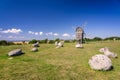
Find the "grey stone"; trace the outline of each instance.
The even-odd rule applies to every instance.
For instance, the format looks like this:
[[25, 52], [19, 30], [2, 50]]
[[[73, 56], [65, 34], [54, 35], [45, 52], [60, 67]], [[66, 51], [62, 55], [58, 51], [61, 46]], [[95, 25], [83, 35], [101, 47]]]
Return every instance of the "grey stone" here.
[[31, 49], [31, 51], [36, 52], [39, 50], [37, 49], [39, 48], [35, 47]]
[[61, 41], [57, 44], [59, 45], [55, 48], [58, 48], [63, 47], [64, 41]]
[[106, 56], [102, 54], [100, 54], [96, 55], [91, 57], [93, 58], [89, 59], [89, 64], [92, 69], [97, 70], [104, 70], [102, 71], [110, 70], [112, 68], [112, 64], [110, 59]]
[[22, 53], [22, 49], [17, 49], [10, 51], [8, 54], [8, 56], [15, 56], [23, 54]]
[[83, 48], [82, 44], [76, 44], [76, 46], [74, 47], [79, 48]]
[[103, 54], [109, 57], [117, 58], [117, 54], [110, 51], [109, 50], [107, 47], [103, 47], [105, 48], [100, 48], [99, 51], [103, 53], [105, 53]]
[[33, 47], [39, 47], [39, 42], [38, 42], [34, 44], [33, 43]]

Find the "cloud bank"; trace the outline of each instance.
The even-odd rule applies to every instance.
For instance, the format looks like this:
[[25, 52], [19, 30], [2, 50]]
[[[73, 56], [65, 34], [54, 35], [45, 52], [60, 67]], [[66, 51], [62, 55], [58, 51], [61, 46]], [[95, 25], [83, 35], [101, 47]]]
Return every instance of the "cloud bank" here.
[[61, 36], [65, 37], [69, 37], [71, 36], [67, 33], [65, 33]]
[[43, 32], [38, 32], [28, 31], [28, 34], [37, 35], [43, 35]]
[[13, 28], [11, 29], [0, 31], [2, 33], [8, 33], [19, 34], [20, 32], [24, 32], [20, 29], [17, 29]]

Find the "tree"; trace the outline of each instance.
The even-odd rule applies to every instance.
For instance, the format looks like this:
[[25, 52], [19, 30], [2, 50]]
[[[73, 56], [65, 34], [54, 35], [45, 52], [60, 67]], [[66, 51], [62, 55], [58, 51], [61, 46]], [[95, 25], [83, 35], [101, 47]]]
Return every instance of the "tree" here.
[[78, 40], [74, 39], [73, 38], [72, 42], [76, 42]]
[[52, 44], [56, 42], [53, 40], [49, 40], [49, 44]]
[[108, 37], [103, 40], [112, 40], [117, 39], [115, 40], [120, 40], [120, 37]]
[[70, 43], [70, 40], [65, 40], [64, 42], [66, 43]]
[[30, 41], [29, 40], [29, 44], [33, 44], [37, 42], [37, 41], [38, 40], [34, 39]]
[[61, 40], [58, 38], [54, 40], [57, 41], [59, 42]]
[[45, 39], [45, 43], [49, 42], [48, 41], [48, 39]]
[[1, 40], [0, 43], [0, 45], [4, 45], [2, 46], [8, 45], [8, 42], [5, 40]]
[[93, 40], [96, 41], [101, 41], [103, 39], [99, 37], [94, 37]]

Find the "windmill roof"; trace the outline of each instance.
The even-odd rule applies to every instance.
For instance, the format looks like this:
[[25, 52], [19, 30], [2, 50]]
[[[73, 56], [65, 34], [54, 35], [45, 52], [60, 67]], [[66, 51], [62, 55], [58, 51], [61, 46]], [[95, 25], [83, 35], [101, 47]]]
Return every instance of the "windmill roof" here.
[[77, 26], [76, 31], [79, 29], [83, 30], [82, 31], [84, 30], [80, 27], [78, 27]]

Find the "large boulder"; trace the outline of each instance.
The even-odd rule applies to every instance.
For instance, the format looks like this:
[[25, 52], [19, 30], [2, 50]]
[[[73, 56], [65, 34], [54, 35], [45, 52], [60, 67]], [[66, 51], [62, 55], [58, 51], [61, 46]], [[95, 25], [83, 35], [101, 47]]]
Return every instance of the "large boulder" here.
[[23, 54], [22, 53], [22, 49], [17, 49], [10, 51], [8, 54], [8, 56], [15, 56]]
[[30, 50], [33, 52], [37, 52], [39, 50], [37, 49], [39, 48], [35, 47]]
[[97, 70], [103, 70], [104, 71], [112, 69], [112, 64], [110, 59], [106, 56], [102, 54], [97, 54], [99, 55], [91, 56], [93, 57], [89, 59], [89, 64], [92, 69]]

